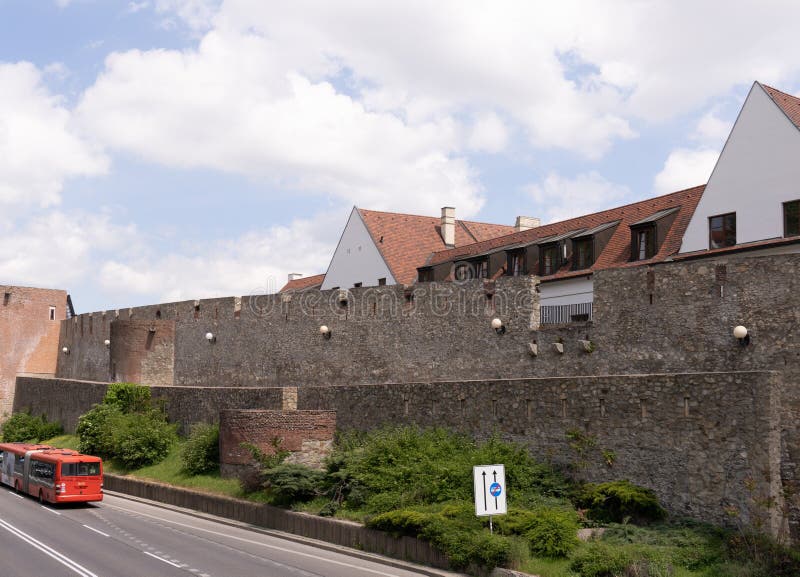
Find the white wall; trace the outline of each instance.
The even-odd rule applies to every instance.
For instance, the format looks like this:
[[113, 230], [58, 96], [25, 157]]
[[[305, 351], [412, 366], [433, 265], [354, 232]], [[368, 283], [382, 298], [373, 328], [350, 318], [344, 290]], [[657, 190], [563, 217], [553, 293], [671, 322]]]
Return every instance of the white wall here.
[[592, 278], [580, 277], [539, 284], [540, 296], [540, 306], [550, 306], [593, 302], [593, 282]]
[[365, 286], [377, 286], [379, 278], [386, 278], [387, 284], [397, 284], [371, 237], [367, 228], [358, 210], [355, 207], [351, 213], [338, 245], [334, 253], [323, 283], [320, 289], [325, 290], [335, 287], [350, 288], [359, 281]]
[[709, 249], [708, 217], [736, 211], [736, 228], [737, 244], [779, 237], [783, 235], [782, 202], [800, 199], [800, 130], [790, 121], [759, 84], [754, 84], [748, 96], [693, 216], [685, 232], [680, 253]]

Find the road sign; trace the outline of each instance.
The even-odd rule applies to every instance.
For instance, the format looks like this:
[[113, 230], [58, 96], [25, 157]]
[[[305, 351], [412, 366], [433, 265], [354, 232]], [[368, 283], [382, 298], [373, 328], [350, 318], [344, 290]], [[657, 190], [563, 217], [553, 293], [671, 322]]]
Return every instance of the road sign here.
[[474, 485], [476, 516], [489, 516], [507, 513], [504, 465], [496, 465], [477, 466], [473, 467]]

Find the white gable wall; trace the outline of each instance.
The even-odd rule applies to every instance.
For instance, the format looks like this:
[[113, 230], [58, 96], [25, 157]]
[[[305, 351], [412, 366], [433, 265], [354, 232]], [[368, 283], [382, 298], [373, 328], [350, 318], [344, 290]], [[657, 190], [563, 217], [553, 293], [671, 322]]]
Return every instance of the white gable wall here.
[[550, 306], [575, 304], [593, 302], [593, 281], [591, 277], [579, 277], [544, 283], [539, 284], [540, 296], [540, 306]]
[[754, 83], [708, 183], [707, 187], [685, 232], [680, 253], [709, 249], [708, 217], [732, 212], [736, 212], [736, 239], [738, 244], [774, 238], [783, 236], [783, 202], [800, 199], [800, 131], [774, 102], [759, 84]]
[[365, 286], [377, 286], [379, 278], [386, 278], [387, 284], [397, 284], [373, 240], [358, 210], [355, 207], [351, 213], [338, 245], [334, 253], [321, 288], [325, 290], [335, 287], [350, 288], [356, 283], [361, 282]]

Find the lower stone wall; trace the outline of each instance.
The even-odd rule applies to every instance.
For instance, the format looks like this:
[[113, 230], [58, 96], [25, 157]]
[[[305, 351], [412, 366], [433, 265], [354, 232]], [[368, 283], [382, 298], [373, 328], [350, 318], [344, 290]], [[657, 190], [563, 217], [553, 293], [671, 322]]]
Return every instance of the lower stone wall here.
[[[726, 509], [735, 508], [746, 523], [760, 516], [776, 535], [790, 524], [796, 528], [796, 510], [784, 515], [782, 471], [793, 470], [784, 464], [786, 430], [791, 431], [782, 407], [784, 388], [781, 373], [755, 372], [606, 376], [298, 388], [296, 408], [302, 411], [335, 411], [339, 430], [368, 430], [384, 424], [413, 424], [423, 427], [442, 426], [483, 439], [495, 433], [525, 445], [538, 457], [575, 470], [580, 476], [592, 481], [626, 479], [653, 489], [670, 512], [718, 523], [730, 521]], [[153, 387], [154, 397], [165, 399], [170, 417], [184, 425], [202, 420], [215, 421], [220, 409], [281, 409], [284, 400], [281, 389], [259, 389], [188, 387]], [[63, 422], [70, 429], [78, 415], [103, 396], [104, 384], [27, 377], [18, 379], [15, 405]], [[578, 434], [585, 440], [585, 454], [578, 455], [567, 433]], [[774, 499], [778, 506], [764, 512], [753, 499]]]
[[[198, 422], [219, 422], [219, 411], [227, 409], [280, 409], [283, 403], [282, 388], [195, 387], [152, 386], [152, 399], [164, 401], [170, 421], [179, 424], [180, 431], [186, 433], [191, 425]], [[35, 415], [44, 414], [49, 420], [60, 422], [66, 431], [74, 431], [79, 417], [95, 404], [102, 401], [108, 385], [104, 383], [47, 378], [25, 377], [19, 376], [16, 382], [16, 394], [14, 400], [14, 412], [29, 410]]]

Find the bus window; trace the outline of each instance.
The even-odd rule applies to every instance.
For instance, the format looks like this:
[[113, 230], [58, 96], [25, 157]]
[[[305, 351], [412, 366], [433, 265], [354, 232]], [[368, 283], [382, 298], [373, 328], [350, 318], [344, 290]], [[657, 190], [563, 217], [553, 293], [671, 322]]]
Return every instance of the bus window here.
[[55, 468], [54, 464], [41, 462], [40, 461], [32, 460], [31, 473], [32, 478], [48, 481], [52, 480], [54, 476]]
[[62, 463], [61, 475], [66, 477], [75, 476], [95, 476], [100, 475], [100, 466], [98, 462], [92, 462], [86, 463], [82, 462], [80, 463]]
[[15, 473], [22, 474], [23, 472], [25, 459], [24, 455], [17, 455], [14, 464], [14, 469]]

